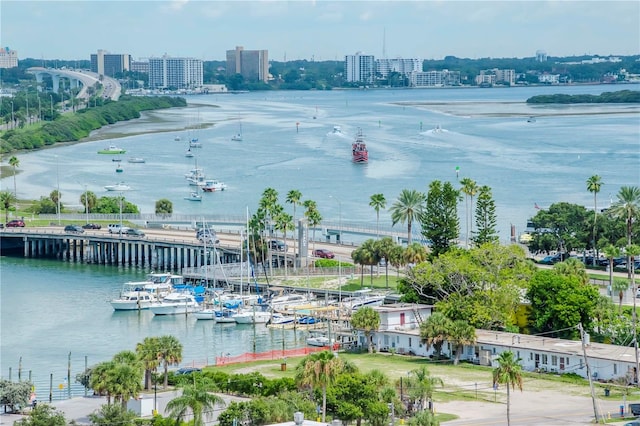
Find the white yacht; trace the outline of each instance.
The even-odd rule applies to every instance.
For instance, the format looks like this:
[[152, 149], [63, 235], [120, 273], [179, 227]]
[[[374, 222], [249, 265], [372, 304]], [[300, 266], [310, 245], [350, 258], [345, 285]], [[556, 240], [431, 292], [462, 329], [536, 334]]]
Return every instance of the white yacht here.
[[122, 182], [112, 185], [107, 185], [103, 187], [108, 191], [127, 191], [131, 190], [131, 187]]
[[146, 282], [130, 282], [124, 284], [123, 289], [119, 297], [110, 301], [110, 303], [114, 310], [118, 311], [131, 310], [140, 310], [147, 309], [154, 303], [158, 302], [156, 295], [148, 291], [145, 287]]
[[384, 294], [379, 294], [371, 293], [371, 289], [362, 289], [354, 292], [354, 296], [350, 298], [343, 299], [342, 304], [345, 307], [354, 311], [364, 307], [380, 306], [384, 304], [385, 296]]
[[166, 296], [161, 302], [151, 305], [149, 308], [154, 315], [176, 315], [192, 313], [200, 310], [200, 305], [193, 294], [185, 293], [187, 292], [173, 292]]
[[248, 324], [267, 323], [271, 317], [271, 313], [266, 311], [262, 311], [258, 310], [254, 307], [255, 308], [245, 309], [240, 311], [233, 316], [234, 320], [239, 324]]

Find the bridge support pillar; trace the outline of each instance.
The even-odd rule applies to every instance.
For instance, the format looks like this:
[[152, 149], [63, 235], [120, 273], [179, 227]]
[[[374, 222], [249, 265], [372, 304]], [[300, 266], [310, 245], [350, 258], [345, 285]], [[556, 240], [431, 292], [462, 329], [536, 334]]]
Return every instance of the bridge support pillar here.
[[53, 86], [53, 92], [57, 94], [59, 91], [60, 76], [56, 74], [51, 74]]

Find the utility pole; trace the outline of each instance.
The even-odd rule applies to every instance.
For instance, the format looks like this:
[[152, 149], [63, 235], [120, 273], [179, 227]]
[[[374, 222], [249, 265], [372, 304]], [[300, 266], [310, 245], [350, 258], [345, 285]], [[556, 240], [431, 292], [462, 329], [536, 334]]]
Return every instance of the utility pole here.
[[595, 395], [594, 387], [593, 384], [593, 380], [587, 357], [586, 351], [585, 336], [585, 331], [584, 331], [581, 323], [579, 323], [578, 328], [580, 332], [584, 361], [589, 382], [591, 395], [596, 423], [599, 423], [599, 417]]

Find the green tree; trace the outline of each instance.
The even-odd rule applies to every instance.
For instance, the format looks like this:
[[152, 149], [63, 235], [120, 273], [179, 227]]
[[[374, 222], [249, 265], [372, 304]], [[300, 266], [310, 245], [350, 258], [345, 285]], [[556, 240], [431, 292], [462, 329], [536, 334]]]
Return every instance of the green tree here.
[[535, 229], [530, 247], [533, 251], [545, 249], [542, 241], [551, 237], [553, 243], [552, 249], [556, 249], [561, 252], [567, 252], [576, 249], [581, 249], [587, 247], [591, 232], [588, 219], [589, 215], [584, 206], [563, 202], [552, 204], [548, 210], [541, 209], [532, 219]]
[[312, 249], [315, 249], [315, 231], [317, 226], [321, 223], [323, 219], [317, 207], [317, 203], [312, 200], [307, 200], [302, 204], [306, 208], [304, 215], [306, 217], [308, 225], [313, 231], [312, 237], [313, 243]]
[[410, 426], [440, 426], [440, 422], [436, 418], [434, 414], [430, 411], [422, 411], [417, 413], [414, 417], [410, 418], [407, 423]]
[[587, 285], [589, 282], [589, 278], [586, 272], [584, 263], [579, 260], [575, 258], [569, 258], [564, 261], [557, 263], [552, 268], [558, 273], [562, 275], [569, 276], [573, 276], [579, 279], [582, 284]]
[[419, 191], [403, 189], [397, 199], [392, 205], [390, 209], [392, 225], [399, 223], [407, 223], [407, 237], [408, 245], [411, 245], [412, 241], [412, 227], [413, 221], [418, 219], [424, 207], [425, 195]]
[[[466, 223], [466, 237], [465, 241], [466, 247], [469, 247], [470, 237], [473, 227], [472, 219], [473, 203], [473, 197], [478, 190], [478, 186], [476, 182], [470, 178], [463, 178], [460, 182], [461, 186], [462, 184], [460, 191], [465, 194], [465, 201]], [[469, 205], [469, 199], [471, 199], [471, 208]]]
[[372, 239], [368, 239], [362, 243], [359, 247], [362, 251], [363, 256], [361, 260], [361, 264], [369, 266], [370, 278], [370, 285], [373, 285], [373, 266], [377, 265], [380, 262], [380, 258], [376, 241]]
[[[294, 227], [293, 217], [289, 214], [283, 211], [281, 211], [274, 217], [275, 229], [283, 233], [283, 236], [286, 242], [287, 236], [287, 231], [295, 228]], [[287, 275], [287, 266], [286, 249], [285, 251], [285, 277], [289, 276]]]
[[97, 203], [97, 198], [94, 192], [90, 191], [86, 191], [81, 194], [80, 198], [80, 202], [85, 209], [85, 211], [89, 213], [93, 211]]
[[331, 351], [323, 351], [307, 355], [296, 368], [296, 381], [300, 387], [309, 387], [314, 390], [320, 388], [322, 392], [322, 422], [325, 423], [326, 413], [327, 388], [343, 370], [345, 366], [340, 358], [335, 356]]
[[396, 248], [399, 247], [392, 239], [391, 237], [385, 237], [375, 242], [376, 251], [380, 260], [384, 259], [386, 288], [389, 289], [388, 267], [391, 262], [391, 259]]
[[207, 392], [205, 386], [197, 382], [192, 385], [185, 386], [180, 396], [171, 400], [167, 405], [166, 409], [169, 413], [169, 416], [175, 420], [176, 424], [185, 421], [190, 412], [193, 416], [193, 426], [205, 426], [203, 419], [211, 416], [216, 405], [224, 406], [225, 402], [222, 398], [214, 394]]
[[463, 320], [454, 320], [449, 327], [449, 335], [448, 340], [455, 350], [454, 366], [458, 364], [465, 345], [473, 345], [476, 341], [476, 329]]
[[588, 332], [592, 329], [595, 305], [599, 294], [596, 288], [588, 284], [583, 284], [578, 277], [570, 275], [563, 275], [553, 270], [538, 270], [531, 279], [527, 293], [527, 297], [531, 306], [530, 322], [537, 332], [548, 332], [555, 336], [563, 338], [571, 338], [577, 336], [575, 327], [581, 322]]
[[13, 176], [14, 190], [14, 194], [17, 198], [17, 191], [16, 180], [17, 168], [19, 167], [20, 163], [19, 159], [15, 156], [11, 156], [9, 160], [9, 165], [13, 167]]
[[8, 190], [0, 191], [0, 204], [5, 211], [5, 222], [9, 222], [8, 213], [11, 208], [17, 201], [15, 194]]
[[501, 352], [497, 359], [498, 366], [493, 371], [493, 383], [494, 387], [500, 384], [506, 384], [507, 402], [507, 425], [510, 425], [510, 389], [515, 390], [517, 387], [522, 392], [523, 386], [521, 359], [516, 357], [511, 351]]
[[434, 356], [437, 360], [442, 356], [441, 352], [444, 342], [448, 340], [450, 336], [450, 331], [452, 324], [451, 320], [443, 314], [439, 312], [433, 312], [426, 320], [420, 324], [420, 338], [427, 345], [427, 349], [433, 346], [434, 350]]
[[459, 192], [455, 190], [450, 182], [443, 183], [438, 180], [435, 180], [430, 183], [426, 199], [426, 207], [419, 216], [422, 228], [422, 234], [431, 244], [431, 256], [435, 258], [449, 250], [454, 242], [459, 236], [459, 222], [457, 210], [457, 203], [459, 196]]
[[621, 249], [611, 244], [610, 244], [604, 248], [604, 255], [608, 258], [609, 262], [609, 286], [613, 286], [613, 279], [614, 259], [621, 255]]
[[617, 195], [618, 199], [611, 207], [608, 211], [609, 214], [616, 218], [624, 220], [626, 224], [627, 245], [632, 244], [632, 226], [634, 221], [640, 214], [640, 187], [634, 186], [622, 186]]
[[136, 346], [136, 352], [140, 360], [143, 364], [145, 372], [144, 389], [148, 390], [151, 386], [151, 377], [153, 372], [155, 372], [160, 364], [159, 342], [157, 337], [146, 337], [143, 342], [139, 342]]
[[373, 353], [373, 346], [372, 333], [378, 330], [381, 321], [379, 313], [370, 307], [363, 307], [352, 314], [351, 319], [351, 324], [354, 329], [363, 331], [367, 340], [368, 348], [368, 353]]
[[169, 200], [165, 198], [164, 198], [157, 200], [155, 203], [155, 214], [164, 216], [165, 215], [171, 215], [173, 212], [173, 203]]
[[14, 425], [23, 426], [66, 426], [67, 422], [62, 412], [56, 411], [54, 407], [45, 403], [40, 403], [29, 413], [28, 417], [23, 418], [14, 422]]
[[479, 192], [476, 209], [476, 219], [477, 231], [474, 233], [473, 242], [477, 246], [487, 243], [497, 243], [499, 239], [496, 228], [497, 224], [497, 219], [495, 211], [496, 207], [491, 192], [491, 188], [485, 185], [485, 186], [480, 187]]
[[49, 196], [49, 198], [54, 205], [56, 205], [56, 213], [61, 213], [63, 209], [63, 207], [60, 201], [62, 197], [62, 196], [61, 192], [56, 189], [52, 190]]
[[597, 238], [597, 229], [596, 225], [597, 221], [597, 195], [600, 191], [603, 184], [599, 175], [593, 175], [587, 179], [586, 183], [588, 192], [593, 193], [594, 199], [594, 215], [592, 237], [592, 246], [594, 250], [593, 262], [593, 266], [597, 265], [596, 264], [596, 258], [595, 253]]
[[165, 335], [158, 338], [158, 357], [164, 367], [164, 388], [168, 388], [168, 369], [169, 365], [178, 365], [182, 360], [182, 353], [183, 347], [176, 337], [169, 335]]
[[618, 293], [619, 301], [619, 308], [618, 310], [620, 314], [622, 311], [622, 303], [624, 296], [624, 292], [629, 289], [629, 283], [626, 279], [620, 278], [615, 278], [611, 287], [612, 291]]
[[131, 426], [136, 425], [134, 421], [137, 417], [136, 413], [127, 409], [121, 405], [113, 404], [106, 404], [101, 406], [99, 411], [92, 413], [88, 416], [92, 423], [92, 425], [101, 426]]
[[386, 208], [386, 199], [382, 193], [379, 193], [371, 195], [369, 205], [375, 210], [376, 214], [376, 235], [379, 239], [379, 216], [380, 210]]
[[410, 264], [415, 265], [419, 264], [427, 260], [427, 252], [425, 248], [421, 243], [414, 242], [409, 245], [405, 249], [403, 254], [405, 262]]
[[[293, 244], [293, 248], [294, 256], [298, 255], [297, 254], [296, 245], [297, 241], [297, 237], [295, 234], [297, 224], [296, 207], [301, 204], [302, 195], [301, 191], [293, 189], [295, 190], [291, 190], [287, 193], [286, 202], [293, 205], [293, 220], [294, 224], [292, 229], [294, 233]], [[296, 262], [294, 262], [294, 267], [296, 266]]]
[[433, 411], [432, 402], [433, 397], [436, 387], [444, 385], [442, 379], [431, 375], [426, 366], [421, 367], [410, 371], [407, 386], [409, 398], [413, 401], [416, 406], [420, 407], [420, 410], [425, 410], [429, 407], [429, 411]]
[[30, 382], [14, 382], [2, 379], [0, 379], [0, 405], [6, 406], [10, 407], [11, 411], [15, 411], [17, 407], [22, 407], [27, 406], [30, 397], [32, 385]]

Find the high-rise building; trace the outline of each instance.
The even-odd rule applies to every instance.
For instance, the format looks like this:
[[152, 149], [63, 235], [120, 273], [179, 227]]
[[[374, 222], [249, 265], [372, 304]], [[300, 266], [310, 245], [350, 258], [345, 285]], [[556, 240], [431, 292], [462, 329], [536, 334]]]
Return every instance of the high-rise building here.
[[113, 77], [119, 73], [130, 70], [131, 56], [128, 54], [110, 54], [108, 51], [100, 49], [96, 54], [91, 54], [91, 71], [103, 75]]
[[543, 50], [537, 50], [536, 53], [536, 61], [541, 62], [546, 62], [547, 60], [547, 52]]
[[376, 70], [375, 65], [375, 59], [373, 55], [365, 55], [358, 51], [355, 55], [345, 55], [345, 77], [347, 82], [360, 82], [370, 84], [374, 83]]
[[228, 77], [237, 74], [241, 74], [245, 80], [252, 81], [259, 81], [268, 82], [269, 76], [268, 50], [246, 50], [241, 46], [236, 46], [235, 50], [226, 50], [226, 73]]
[[0, 48], [0, 68], [13, 68], [18, 66], [18, 55], [17, 51], [9, 49], [8, 47], [4, 48]]
[[131, 60], [131, 66], [130, 71], [135, 72], [148, 74], [149, 72], [149, 61], [147, 60], [141, 60], [135, 61]]
[[149, 87], [153, 89], [190, 89], [203, 86], [203, 61], [195, 58], [173, 58], [165, 55], [160, 58], [149, 58]]
[[376, 65], [377, 73], [381, 78], [386, 79], [391, 72], [395, 72], [400, 74], [406, 76], [414, 72], [422, 72], [422, 60], [415, 58], [403, 59], [405, 58], [395, 58], [393, 59], [376, 59]]

